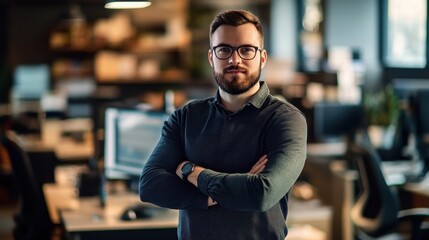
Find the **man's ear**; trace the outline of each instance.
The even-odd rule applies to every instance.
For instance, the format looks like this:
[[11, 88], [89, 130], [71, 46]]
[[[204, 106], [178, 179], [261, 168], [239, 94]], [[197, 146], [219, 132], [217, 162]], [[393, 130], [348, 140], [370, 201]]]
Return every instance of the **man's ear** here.
[[268, 55], [266, 50], [264, 48], [261, 52], [261, 69], [263, 69], [264, 68], [266, 63], [268, 59]]
[[213, 53], [211, 49], [209, 49], [208, 52], [208, 60], [211, 67], [213, 67]]

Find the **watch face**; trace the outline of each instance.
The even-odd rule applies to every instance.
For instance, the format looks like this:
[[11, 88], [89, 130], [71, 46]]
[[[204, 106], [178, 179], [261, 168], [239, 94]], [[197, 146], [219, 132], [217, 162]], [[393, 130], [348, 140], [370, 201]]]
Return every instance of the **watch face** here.
[[193, 167], [194, 167], [192, 163], [187, 163], [185, 164], [184, 164], [181, 170], [183, 175], [187, 175], [190, 174], [191, 170], [192, 172]]

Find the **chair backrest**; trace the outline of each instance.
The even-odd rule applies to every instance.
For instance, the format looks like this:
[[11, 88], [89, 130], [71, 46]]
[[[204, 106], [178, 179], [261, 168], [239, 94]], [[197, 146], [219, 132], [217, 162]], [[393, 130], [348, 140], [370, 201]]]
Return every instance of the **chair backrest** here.
[[416, 129], [417, 138], [416, 142], [420, 157], [425, 161], [425, 171], [429, 170], [429, 117], [429, 113], [426, 106], [429, 101], [429, 91], [427, 90], [425, 91], [419, 91], [416, 102]]
[[351, 211], [351, 219], [356, 228], [367, 235], [377, 237], [385, 234], [394, 229], [398, 222], [397, 215], [400, 209], [399, 204], [399, 198], [395, 193], [387, 184], [380, 166], [381, 162], [380, 158], [370, 142], [366, 132], [362, 132], [362, 139], [349, 145], [348, 153], [351, 161], [357, 162], [359, 175], [361, 191]]
[[19, 145], [15, 135], [11, 132], [7, 132], [6, 134], [1, 134], [1, 144], [4, 146], [8, 153], [11, 161], [13, 174], [20, 201], [20, 206], [19, 213], [15, 216], [16, 226], [16, 230], [19, 234], [31, 236], [30, 239], [36, 236], [45, 236], [52, 230], [53, 226], [46, 203], [42, 189], [42, 187], [37, 181], [35, 177], [28, 157]]

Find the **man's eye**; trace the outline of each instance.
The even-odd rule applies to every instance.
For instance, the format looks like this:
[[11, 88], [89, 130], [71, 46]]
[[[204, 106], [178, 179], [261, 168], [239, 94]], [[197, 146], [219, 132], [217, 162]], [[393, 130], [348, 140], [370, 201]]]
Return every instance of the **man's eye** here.
[[251, 53], [255, 51], [255, 49], [251, 47], [242, 47], [241, 49], [240, 47], [240, 52], [245, 53]]
[[226, 47], [220, 47], [222, 48], [218, 48], [218, 52], [223, 53], [229, 53], [231, 51], [230, 48]]

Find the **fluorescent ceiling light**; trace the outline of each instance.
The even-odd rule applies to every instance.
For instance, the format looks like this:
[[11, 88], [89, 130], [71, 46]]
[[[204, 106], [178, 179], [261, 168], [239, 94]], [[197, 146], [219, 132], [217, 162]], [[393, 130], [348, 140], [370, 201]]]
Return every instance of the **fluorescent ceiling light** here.
[[105, 8], [112, 9], [134, 9], [143, 8], [147, 7], [151, 5], [151, 2], [148, 0], [107, 0], [105, 6]]

